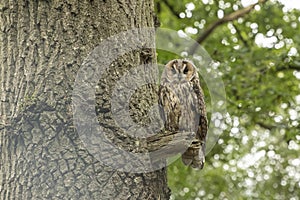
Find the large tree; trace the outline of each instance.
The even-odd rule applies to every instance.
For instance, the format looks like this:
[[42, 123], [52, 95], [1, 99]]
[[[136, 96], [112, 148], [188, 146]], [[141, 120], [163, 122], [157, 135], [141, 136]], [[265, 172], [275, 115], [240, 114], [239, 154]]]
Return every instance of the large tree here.
[[[98, 1], [88, 0], [81, 1], [73, 0], [36, 0], [32, 1], [24, 0], [0, 1], [0, 79], [1, 87], [0, 128], [0, 199], [130, 199], [169, 199], [165, 168], [139, 173], [132, 173], [111, 168], [95, 158], [81, 139], [75, 128], [73, 117], [72, 98], [74, 82], [84, 60], [95, 47], [109, 37], [133, 28], [154, 27], [153, 1], [144, 0], [127, 1], [123, 0]], [[115, 133], [115, 127], [110, 125], [107, 119], [111, 114], [109, 107], [112, 88], [119, 76], [134, 67], [145, 63], [152, 64], [156, 62], [153, 49], [132, 50], [118, 57], [105, 72], [105, 78], [101, 79], [97, 87], [97, 104], [96, 108], [100, 123], [108, 130], [109, 134]], [[147, 122], [144, 112], [151, 107], [156, 98], [155, 87], [150, 85], [145, 85], [141, 90], [147, 95], [137, 94], [136, 99], [145, 98], [139, 106], [139, 100], [132, 100], [137, 104], [131, 104], [132, 118], [136, 121]], [[149, 33], [150, 41], [153, 41], [153, 34]], [[116, 138], [117, 142], [123, 138]], [[114, 50], [118, 51], [117, 45]]]

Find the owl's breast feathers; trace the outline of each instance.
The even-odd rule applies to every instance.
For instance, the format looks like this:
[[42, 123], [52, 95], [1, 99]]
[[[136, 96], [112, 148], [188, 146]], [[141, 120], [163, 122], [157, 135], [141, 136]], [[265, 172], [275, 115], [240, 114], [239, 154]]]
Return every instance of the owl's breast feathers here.
[[159, 94], [160, 104], [163, 109], [166, 128], [177, 131], [184, 131], [197, 132], [198, 127], [199, 123], [199, 119], [201, 115], [201, 110], [198, 99], [197, 95], [193, 89], [191, 82], [187, 82], [181, 83], [176, 84], [168, 82], [164, 82], [160, 87]]

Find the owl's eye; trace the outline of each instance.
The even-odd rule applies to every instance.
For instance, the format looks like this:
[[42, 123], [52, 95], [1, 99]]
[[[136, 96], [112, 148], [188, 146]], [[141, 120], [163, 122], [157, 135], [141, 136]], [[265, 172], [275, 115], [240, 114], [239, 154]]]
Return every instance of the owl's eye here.
[[173, 65], [171, 70], [173, 74], [176, 74], [176, 70], [174, 66], [175, 65]]
[[184, 71], [182, 72], [185, 74], [187, 74], [189, 70], [188, 71], [188, 67], [185, 67]]

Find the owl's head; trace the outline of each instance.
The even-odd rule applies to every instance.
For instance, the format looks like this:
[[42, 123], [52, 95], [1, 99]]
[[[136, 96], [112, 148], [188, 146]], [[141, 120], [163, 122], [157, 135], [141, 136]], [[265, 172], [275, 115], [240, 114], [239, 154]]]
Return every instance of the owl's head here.
[[187, 60], [175, 59], [176, 60], [172, 60], [166, 64], [165, 69], [165, 75], [169, 82], [179, 83], [188, 82], [192, 80], [195, 76], [197, 73], [196, 69], [192, 62], [191, 62]]

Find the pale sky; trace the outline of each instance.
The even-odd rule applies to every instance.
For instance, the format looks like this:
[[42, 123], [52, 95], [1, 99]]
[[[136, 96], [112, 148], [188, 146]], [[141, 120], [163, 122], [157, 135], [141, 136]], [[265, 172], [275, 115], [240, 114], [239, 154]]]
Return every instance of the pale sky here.
[[285, 5], [286, 8], [288, 9], [297, 8], [295, 9], [300, 9], [300, 1], [298, 0], [280, 0], [278, 1]]
[[[287, 9], [288, 10], [293, 8], [300, 9], [300, 1], [298, 0], [277, 0], [280, 2], [285, 5], [285, 9]], [[247, 6], [257, 2], [259, 0], [242, 0], [242, 4], [243, 6]]]

